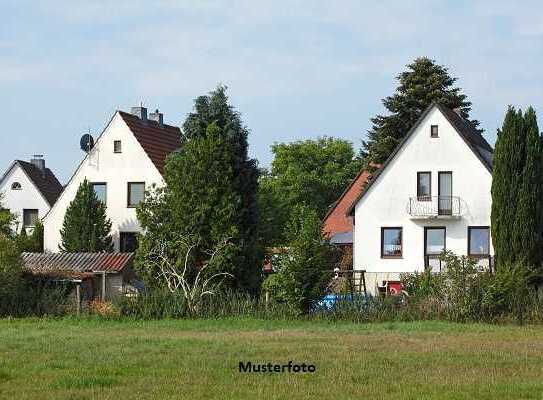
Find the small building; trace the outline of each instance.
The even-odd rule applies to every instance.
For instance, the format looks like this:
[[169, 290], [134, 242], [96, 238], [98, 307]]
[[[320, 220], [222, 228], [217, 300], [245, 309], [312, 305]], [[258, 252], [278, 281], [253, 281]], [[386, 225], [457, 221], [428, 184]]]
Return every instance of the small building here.
[[117, 297], [126, 293], [134, 293], [139, 285], [133, 267], [133, 253], [22, 253], [23, 269], [34, 276], [49, 278], [53, 280], [72, 282], [75, 286], [76, 298], [79, 304], [83, 301], [97, 300], [110, 301]]
[[33, 229], [37, 222], [43, 218], [55, 203], [63, 189], [63, 187], [50, 169], [46, 167], [44, 158], [40, 155], [36, 155], [28, 162], [20, 160], [15, 160], [6, 171], [0, 180], [0, 192], [2, 195], [2, 206], [10, 211], [17, 218], [13, 230], [19, 234], [24, 227], [28, 233]]
[[157, 110], [148, 116], [146, 107], [133, 107], [131, 113], [116, 111], [103, 131], [87, 152], [55, 204], [43, 219], [44, 229], [44, 248], [46, 252], [59, 252], [61, 243], [61, 231], [66, 211], [75, 196], [80, 185], [86, 179], [91, 183], [99, 200], [105, 203], [107, 216], [112, 222], [111, 233], [115, 252], [133, 252], [137, 245], [137, 236], [141, 229], [136, 213], [136, 208], [143, 199], [146, 191], [154, 185], [161, 186], [165, 183], [162, 176], [167, 155], [181, 147], [181, 132], [179, 128], [164, 123], [162, 114]]
[[354, 269], [365, 270], [369, 293], [376, 293], [381, 285], [399, 280], [401, 273], [410, 273], [427, 269], [437, 272], [443, 268], [438, 256], [445, 250], [477, 259], [482, 268], [491, 268], [493, 253], [490, 232], [492, 165], [493, 149], [476, 129], [458, 113], [434, 102], [428, 107], [385, 163], [374, 175], [347, 211], [347, 215], [354, 216]]

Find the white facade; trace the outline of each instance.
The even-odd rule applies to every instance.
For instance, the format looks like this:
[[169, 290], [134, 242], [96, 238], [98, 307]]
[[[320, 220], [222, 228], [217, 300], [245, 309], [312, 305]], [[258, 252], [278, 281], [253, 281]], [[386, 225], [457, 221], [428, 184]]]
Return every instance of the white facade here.
[[[425, 227], [445, 227], [445, 248], [459, 255], [466, 255], [468, 251], [468, 227], [490, 227], [491, 201], [491, 172], [437, 106], [432, 106], [425, 114], [403, 144], [387, 163], [354, 205], [354, 269], [367, 271], [366, 276], [368, 291], [374, 294], [383, 281], [398, 280], [402, 272], [422, 271], [425, 267]], [[452, 215], [437, 215], [439, 172], [452, 172]], [[400, 227], [402, 232], [401, 254], [390, 257], [382, 254], [382, 227]], [[433, 201], [421, 202], [417, 199], [418, 172], [431, 172], [431, 194]], [[438, 137], [431, 137], [431, 125], [438, 125]], [[489, 253], [493, 254], [492, 244], [489, 239]], [[436, 212], [425, 212], [434, 208]]]
[[[92, 183], [106, 183], [106, 197], [107, 215], [113, 224], [111, 232], [116, 252], [120, 250], [120, 232], [132, 233], [140, 232], [141, 228], [136, 215], [136, 209], [128, 207], [128, 182], [144, 182], [146, 190], [153, 184], [163, 185], [163, 178], [122, 117], [117, 112], [96, 142], [94, 147], [81, 163], [54, 206], [43, 220], [44, 226], [44, 247], [46, 252], [59, 252], [61, 242], [61, 231], [66, 210], [75, 196], [80, 185], [85, 178]], [[121, 141], [121, 152], [114, 152], [114, 141]]]
[[[38, 215], [39, 219], [43, 218], [50, 209], [50, 205], [42, 194], [20, 165], [15, 161], [8, 170], [0, 182], [1, 206], [10, 210], [11, 213], [15, 215], [17, 219], [13, 228], [18, 234], [23, 226], [23, 218], [24, 210], [38, 210]], [[28, 226], [27, 229], [32, 228], [32, 226]]]

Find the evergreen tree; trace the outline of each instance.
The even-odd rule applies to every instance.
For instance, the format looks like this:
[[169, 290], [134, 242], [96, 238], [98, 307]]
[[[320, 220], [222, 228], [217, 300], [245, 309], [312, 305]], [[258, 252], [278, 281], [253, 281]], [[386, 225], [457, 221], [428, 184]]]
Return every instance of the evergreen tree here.
[[189, 115], [183, 125], [183, 143], [181, 149], [168, 157], [164, 175], [166, 186], [151, 193], [138, 209], [138, 217], [147, 234], [142, 238], [138, 252], [138, 268], [141, 274], [149, 279], [153, 274], [151, 265], [146, 258], [146, 253], [162, 242], [172, 243], [179, 236], [194, 236], [199, 239], [198, 246], [192, 251], [196, 265], [201, 265], [210, 257], [208, 251], [225, 239], [229, 239], [230, 245], [219, 261], [213, 263], [215, 270], [210, 267], [209, 272], [229, 272], [236, 278], [230, 282], [235, 288], [257, 288], [260, 271], [256, 234], [258, 223], [258, 218], [256, 197], [258, 173], [256, 161], [248, 158], [247, 129], [243, 124], [239, 114], [228, 103], [225, 88], [221, 86], [207, 96], [196, 98], [194, 112]]
[[[403, 72], [397, 77], [399, 84], [394, 94], [381, 100], [390, 115], [377, 115], [371, 121], [373, 125], [368, 134], [368, 140], [363, 142], [363, 147], [361, 154], [367, 164], [382, 164], [419, 118], [424, 110], [434, 101], [439, 103], [451, 109], [459, 108], [463, 118], [468, 120], [471, 103], [466, 100], [466, 95], [461, 93], [461, 89], [453, 86], [457, 79], [450, 76], [447, 69], [443, 66], [437, 65], [434, 60], [424, 57], [415, 59], [411, 64], [407, 65], [408, 70]], [[476, 127], [480, 124], [474, 120], [472, 124]]]
[[518, 261], [524, 265], [539, 266], [541, 262], [541, 251], [543, 230], [542, 217], [542, 204], [543, 198], [542, 177], [542, 148], [535, 110], [531, 106], [524, 115], [522, 136], [525, 141], [525, 155], [522, 171], [519, 178], [517, 201], [518, 201], [513, 228]]
[[542, 224], [541, 194], [543, 194], [542, 183], [542, 147], [535, 112], [531, 107], [524, 115], [521, 110], [516, 111], [513, 107], [509, 107], [502, 127], [498, 132], [493, 159], [492, 203], [491, 221], [492, 225], [492, 237], [495, 253], [497, 267], [519, 263], [535, 266], [541, 264]]
[[16, 218], [9, 210], [4, 208], [2, 204], [2, 193], [0, 193], [0, 235], [3, 235], [7, 237], [11, 237], [13, 235], [12, 226], [16, 219]]
[[113, 244], [110, 234], [112, 222], [107, 218], [105, 204], [98, 199], [91, 184], [85, 179], [81, 184], [74, 199], [70, 204], [66, 212], [61, 233], [62, 244], [60, 249], [65, 252], [106, 252], [113, 251]]

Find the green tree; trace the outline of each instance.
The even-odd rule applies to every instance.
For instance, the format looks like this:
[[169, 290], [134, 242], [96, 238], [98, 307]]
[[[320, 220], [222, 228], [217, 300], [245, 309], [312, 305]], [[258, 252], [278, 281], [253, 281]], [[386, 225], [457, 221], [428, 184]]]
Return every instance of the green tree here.
[[268, 245], [275, 244], [282, 244], [286, 239], [284, 235], [286, 225], [295, 207], [301, 204], [308, 206], [315, 211], [318, 217], [322, 219], [329, 208], [359, 171], [361, 167], [361, 161], [356, 159], [352, 144], [345, 140], [328, 137], [318, 139], [276, 144], [272, 146], [274, 157], [270, 172], [262, 175], [259, 190], [259, 201], [262, 218], [260, 234], [263, 242]]
[[0, 234], [10, 237], [13, 235], [12, 226], [16, 218], [9, 210], [4, 208], [2, 204], [2, 199], [3, 195], [0, 192]]
[[26, 229], [22, 229], [20, 234], [16, 238], [17, 245], [19, 249], [23, 252], [43, 252], [43, 239], [44, 231], [43, 224], [39, 221], [38, 221], [31, 234], [27, 235]]
[[542, 152], [541, 138], [539, 133], [535, 111], [530, 107], [525, 114], [509, 106], [502, 128], [498, 132], [493, 159], [492, 204], [491, 220], [492, 224], [492, 236], [497, 266], [520, 264], [535, 266], [540, 266], [542, 254], [541, 250], [543, 231], [543, 215], [541, 197], [543, 193]]
[[189, 115], [183, 125], [183, 145], [179, 151], [169, 156], [166, 163], [164, 176], [166, 187], [151, 192], [137, 210], [139, 220], [146, 232], [140, 243], [137, 265], [141, 274], [147, 278], [147, 282], [152, 285], [156, 274], [146, 255], [148, 251], [161, 243], [174, 243], [179, 236], [196, 237], [198, 245], [192, 252], [194, 259], [193, 265], [205, 265], [210, 257], [209, 251], [227, 238], [230, 244], [207, 271], [208, 273], [227, 272], [235, 276], [230, 282], [233, 287], [246, 289], [257, 288], [260, 275], [259, 254], [256, 238], [258, 219], [256, 196], [258, 175], [256, 161], [248, 158], [247, 145], [248, 130], [243, 124], [239, 114], [229, 105], [224, 87], [219, 87], [208, 95], [196, 99], [194, 112]]
[[330, 281], [333, 270], [338, 260], [338, 251], [323, 238], [321, 228], [321, 220], [313, 208], [299, 204], [293, 210], [285, 230], [285, 236], [288, 243], [288, 253], [280, 257], [277, 266], [278, 271], [274, 274], [270, 275], [264, 283], [264, 288], [269, 291], [275, 300], [289, 303], [304, 312], [310, 311], [311, 307], [324, 296], [326, 288]]
[[112, 222], [107, 218], [105, 204], [98, 199], [91, 184], [85, 179], [81, 184], [74, 199], [70, 204], [66, 212], [61, 233], [62, 244], [60, 249], [65, 252], [106, 252], [113, 251], [113, 244], [110, 234]]
[[[390, 115], [378, 115], [371, 120], [373, 125], [368, 134], [368, 139], [364, 141], [361, 153], [368, 165], [384, 163], [397, 145], [405, 136], [431, 102], [435, 101], [451, 109], [459, 108], [463, 118], [468, 120], [471, 103], [466, 100], [467, 96], [461, 93], [461, 89], [453, 86], [457, 79], [450, 76], [446, 67], [437, 65], [435, 61], [425, 57], [421, 57], [414, 60], [411, 64], [407, 65], [407, 70], [397, 76], [399, 84], [394, 94], [385, 98], [381, 101]], [[479, 122], [474, 120], [470, 122], [477, 128]]]
[[542, 258], [541, 246], [543, 245], [543, 212], [542, 208], [543, 204], [543, 175], [542, 170], [543, 166], [542, 149], [541, 139], [537, 122], [536, 111], [530, 106], [524, 115], [523, 128], [523, 136], [525, 136], [525, 158], [523, 168], [520, 177], [521, 181], [518, 196], [518, 203], [515, 218], [514, 231], [520, 263], [531, 266], [540, 266]]

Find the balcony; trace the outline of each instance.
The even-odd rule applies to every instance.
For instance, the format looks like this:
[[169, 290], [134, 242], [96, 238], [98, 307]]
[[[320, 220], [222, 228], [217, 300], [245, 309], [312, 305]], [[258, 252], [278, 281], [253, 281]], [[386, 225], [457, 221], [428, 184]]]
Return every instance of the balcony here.
[[461, 218], [463, 210], [461, 198], [456, 196], [422, 196], [420, 197], [410, 197], [407, 206], [407, 213], [410, 215], [411, 219], [457, 219]]

